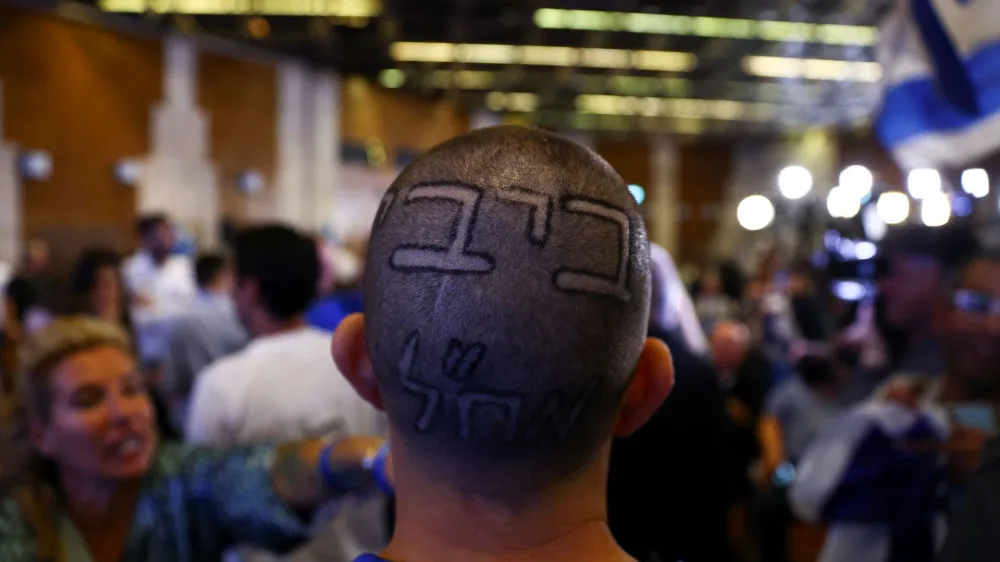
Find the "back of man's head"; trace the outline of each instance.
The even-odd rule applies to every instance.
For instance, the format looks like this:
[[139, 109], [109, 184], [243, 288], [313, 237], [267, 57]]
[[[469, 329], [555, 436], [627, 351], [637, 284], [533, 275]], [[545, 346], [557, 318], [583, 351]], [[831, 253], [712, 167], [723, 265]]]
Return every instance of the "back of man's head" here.
[[240, 295], [246, 283], [251, 282], [255, 287], [257, 304], [264, 307], [275, 320], [289, 320], [304, 313], [315, 298], [320, 270], [315, 244], [312, 239], [286, 226], [280, 225], [266, 225], [246, 229], [237, 235], [234, 242], [234, 262], [237, 286], [237, 306], [242, 306]]
[[585, 469], [610, 438], [626, 391], [643, 353], [650, 302], [649, 253], [644, 224], [622, 178], [594, 152], [553, 134], [521, 127], [499, 127], [476, 131], [439, 145], [406, 169], [387, 191], [375, 221], [365, 269], [365, 339], [384, 407], [397, 438], [445, 481], [467, 493], [509, 502]]
[[198, 287], [204, 290], [210, 289], [223, 273], [225, 273], [227, 264], [224, 256], [218, 253], [212, 252], [205, 252], [198, 255], [195, 264], [195, 276]]

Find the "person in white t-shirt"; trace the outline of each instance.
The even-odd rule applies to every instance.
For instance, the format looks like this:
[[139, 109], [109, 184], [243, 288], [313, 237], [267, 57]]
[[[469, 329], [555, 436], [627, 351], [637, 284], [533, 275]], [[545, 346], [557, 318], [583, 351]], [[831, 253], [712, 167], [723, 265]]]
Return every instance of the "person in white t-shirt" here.
[[157, 365], [166, 351], [170, 322], [187, 311], [198, 293], [192, 263], [187, 256], [174, 253], [175, 238], [172, 225], [168, 217], [162, 214], [152, 214], [141, 217], [137, 226], [141, 245], [140, 249], [127, 260], [123, 267], [123, 276], [130, 300], [132, 319], [135, 324], [139, 354], [143, 362], [148, 365]]
[[[292, 440], [334, 433], [383, 433], [378, 412], [356, 395], [330, 358], [331, 334], [306, 325], [304, 313], [315, 298], [321, 269], [314, 240], [285, 226], [269, 225], [251, 228], [238, 234], [234, 243], [235, 282], [232, 297], [239, 317], [254, 338], [242, 351], [213, 362], [197, 376], [189, 408], [185, 436], [191, 442], [221, 447]], [[340, 509], [345, 516], [334, 519], [334, 533], [322, 533], [312, 547], [322, 549], [324, 544], [349, 559], [374, 545], [381, 546], [386, 539], [380, 502], [375, 501]]]

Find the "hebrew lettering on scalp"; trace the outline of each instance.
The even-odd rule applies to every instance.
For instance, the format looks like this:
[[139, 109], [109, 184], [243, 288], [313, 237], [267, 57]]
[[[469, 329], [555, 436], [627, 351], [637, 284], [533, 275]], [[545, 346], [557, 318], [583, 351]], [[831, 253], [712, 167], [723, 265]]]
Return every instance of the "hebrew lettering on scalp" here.
[[529, 441], [538, 439], [546, 427], [551, 427], [558, 438], [564, 439], [575, 424], [598, 386], [598, 380], [593, 378], [580, 393], [574, 401], [568, 405], [564, 404], [564, 391], [557, 390], [547, 393], [536, 417], [529, 427], [525, 438]]
[[457, 339], [450, 339], [448, 346], [442, 362], [442, 371], [448, 377], [459, 380], [469, 378], [481, 362], [486, 352], [486, 346], [480, 343], [467, 344]]
[[627, 286], [629, 268], [631, 227], [628, 214], [623, 210], [602, 201], [578, 197], [569, 197], [563, 201], [563, 207], [567, 212], [586, 215], [613, 223], [618, 226], [620, 231], [619, 244], [619, 260], [616, 267], [616, 273], [610, 276], [596, 272], [564, 267], [557, 270], [553, 278], [555, 286], [564, 292], [590, 294], [612, 297], [624, 303], [630, 302], [632, 296]]
[[377, 229], [383, 224], [396, 197], [398, 190], [394, 188], [387, 191], [382, 198], [376, 214], [373, 229]]
[[494, 258], [488, 254], [467, 251], [472, 239], [483, 191], [477, 187], [456, 182], [430, 182], [413, 185], [404, 199], [404, 204], [411, 204], [420, 201], [457, 203], [459, 207], [458, 215], [453, 227], [452, 237], [448, 247], [441, 247], [416, 244], [402, 245], [395, 249], [390, 257], [390, 265], [393, 269], [406, 272], [434, 272], [452, 274], [483, 274], [491, 272], [495, 266]]
[[474, 418], [477, 409], [490, 407], [499, 409], [503, 417], [503, 435], [505, 440], [510, 441], [515, 440], [523, 398], [516, 395], [493, 392], [462, 392], [458, 398], [459, 422], [459, 435], [462, 439], [471, 437]]
[[550, 232], [553, 207], [552, 197], [533, 192], [522, 188], [512, 187], [499, 192], [497, 197], [502, 200], [531, 206], [531, 211], [527, 231], [528, 240], [533, 244], [540, 247], [544, 246]]
[[408, 337], [404, 346], [404, 352], [399, 362], [398, 367], [401, 383], [406, 390], [424, 398], [422, 410], [415, 423], [415, 427], [419, 433], [423, 433], [427, 431], [441, 402], [442, 394], [440, 390], [424, 383], [418, 381], [411, 376], [413, 365], [419, 353], [419, 332], [415, 329]]

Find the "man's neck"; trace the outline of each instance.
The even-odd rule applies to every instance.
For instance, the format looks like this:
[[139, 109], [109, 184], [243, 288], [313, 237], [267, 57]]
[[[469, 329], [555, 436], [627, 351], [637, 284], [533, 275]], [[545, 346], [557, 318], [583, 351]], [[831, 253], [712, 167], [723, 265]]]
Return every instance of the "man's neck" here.
[[280, 320], [262, 316], [254, 325], [253, 334], [258, 338], [283, 334], [301, 329], [307, 325], [304, 315], [300, 315], [286, 320]]
[[633, 560], [616, 543], [607, 524], [605, 486], [606, 468], [598, 467], [568, 483], [562, 483], [536, 502], [514, 508], [460, 494], [443, 486], [440, 479], [424, 478], [412, 471], [397, 482], [396, 523], [393, 539], [381, 556], [392, 562], [491, 562], [507, 561], [530, 562], [539, 561], [552, 562], [590, 560], [596, 562], [624, 562]]
[[150, 258], [157, 267], [162, 267], [170, 257], [170, 253], [166, 252], [156, 251], [148, 249], [143, 250]]

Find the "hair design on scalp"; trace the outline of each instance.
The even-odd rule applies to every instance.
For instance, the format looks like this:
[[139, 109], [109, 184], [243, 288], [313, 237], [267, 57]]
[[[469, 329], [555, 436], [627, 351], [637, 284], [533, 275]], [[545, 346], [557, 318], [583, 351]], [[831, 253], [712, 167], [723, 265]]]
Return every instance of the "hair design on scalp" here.
[[574, 268], [564, 267], [557, 270], [553, 278], [554, 285], [562, 291], [610, 296], [626, 303], [631, 300], [631, 293], [628, 289], [630, 238], [631, 229], [628, 214], [623, 210], [610, 205], [602, 201], [579, 197], [564, 199], [563, 207], [566, 211], [587, 215], [614, 223], [620, 230], [620, 256], [615, 275], [609, 276]]
[[473, 273], [488, 273], [494, 270], [495, 264], [493, 256], [487, 253], [467, 251], [471, 243], [482, 196], [482, 189], [471, 185], [463, 185], [453, 182], [429, 182], [411, 187], [404, 201], [405, 206], [417, 201], [441, 201], [459, 204], [459, 213], [452, 227], [451, 241], [447, 247], [443, 247], [420, 244], [405, 244], [396, 248], [391, 255], [391, 266], [395, 269], [406, 272]]
[[[484, 486], [539, 487], [581, 468], [610, 436], [621, 400], [645, 341], [649, 309], [649, 251], [643, 220], [622, 178], [592, 151], [553, 134], [519, 127], [481, 129], [437, 146], [408, 167], [386, 192], [376, 215], [365, 269], [366, 337], [387, 413], [398, 433], [443, 472], [454, 468], [456, 483], [480, 494]], [[467, 469], [474, 464], [478, 478], [470, 480]]]

